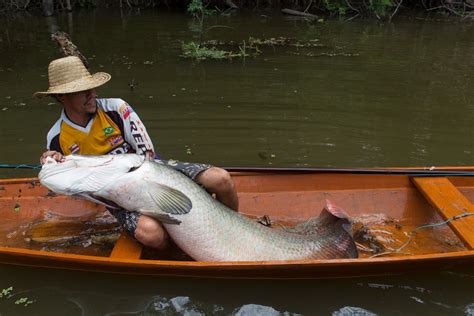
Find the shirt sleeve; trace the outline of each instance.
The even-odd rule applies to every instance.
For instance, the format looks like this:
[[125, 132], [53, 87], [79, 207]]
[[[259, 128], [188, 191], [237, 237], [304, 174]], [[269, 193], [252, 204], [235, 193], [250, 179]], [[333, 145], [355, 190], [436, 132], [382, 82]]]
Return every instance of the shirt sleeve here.
[[145, 126], [142, 122], [137, 114], [130, 105], [124, 102], [120, 108], [119, 112], [121, 118], [123, 122], [123, 136], [126, 142], [130, 144], [137, 154], [144, 154], [148, 151], [154, 152], [154, 147], [152, 142], [149, 136]]
[[61, 119], [59, 119], [53, 126], [50, 130], [47, 135], [47, 141], [46, 146], [47, 150], [53, 150], [59, 152], [63, 155], [63, 152], [60, 143], [60, 137]]

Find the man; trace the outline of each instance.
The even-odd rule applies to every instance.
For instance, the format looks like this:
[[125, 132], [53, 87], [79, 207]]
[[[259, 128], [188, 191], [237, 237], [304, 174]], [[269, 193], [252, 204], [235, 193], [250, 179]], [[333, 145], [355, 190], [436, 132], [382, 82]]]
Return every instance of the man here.
[[[150, 158], [159, 158], [155, 155], [153, 145], [143, 124], [138, 116], [126, 102], [120, 99], [97, 99], [95, 89], [110, 80], [111, 76], [102, 72], [91, 75], [79, 58], [71, 56], [54, 60], [50, 64], [48, 69], [49, 87], [46, 92], [36, 92], [34, 96], [39, 97], [50, 95], [63, 105], [63, 110], [59, 119], [50, 130], [47, 137], [47, 149], [39, 159], [42, 165], [49, 156], [60, 162], [64, 155], [74, 154], [93, 155], [132, 153], [146, 155]], [[228, 173], [223, 169], [204, 164], [198, 164], [169, 161], [162, 161], [183, 173], [201, 185], [223, 203], [234, 210], [238, 211], [238, 200], [233, 183]], [[146, 246], [158, 249], [165, 249], [168, 243], [168, 236], [160, 223], [151, 217], [134, 212], [121, 211], [111, 211], [125, 230]]]

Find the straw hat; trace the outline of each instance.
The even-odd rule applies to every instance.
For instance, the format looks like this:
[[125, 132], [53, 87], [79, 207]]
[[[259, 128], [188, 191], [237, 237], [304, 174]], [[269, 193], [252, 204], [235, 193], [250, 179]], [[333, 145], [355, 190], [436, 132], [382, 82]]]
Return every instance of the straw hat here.
[[92, 75], [90, 73], [79, 58], [74, 56], [70, 56], [54, 60], [50, 63], [48, 68], [49, 86], [47, 91], [33, 93], [34, 97], [42, 97], [46, 95], [70, 93], [88, 90], [102, 85], [111, 79], [110, 74], [103, 72], [99, 72]]

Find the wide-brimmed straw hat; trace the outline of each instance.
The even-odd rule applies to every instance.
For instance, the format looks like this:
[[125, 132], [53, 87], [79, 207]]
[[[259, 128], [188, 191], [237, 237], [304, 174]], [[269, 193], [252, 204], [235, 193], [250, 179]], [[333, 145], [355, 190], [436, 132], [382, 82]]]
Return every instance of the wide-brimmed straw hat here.
[[54, 60], [50, 63], [48, 69], [49, 87], [47, 91], [34, 92], [36, 93], [32, 94], [36, 97], [42, 97], [46, 95], [72, 93], [92, 89], [102, 85], [111, 79], [111, 75], [104, 72], [99, 72], [92, 75], [90, 73], [79, 58], [74, 56], [66, 57]]

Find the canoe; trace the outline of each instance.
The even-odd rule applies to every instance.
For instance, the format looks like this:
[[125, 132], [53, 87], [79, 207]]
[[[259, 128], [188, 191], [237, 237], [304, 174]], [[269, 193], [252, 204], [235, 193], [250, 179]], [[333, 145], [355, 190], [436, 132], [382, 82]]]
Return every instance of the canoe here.
[[[397, 169], [232, 169], [232, 175], [239, 195], [241, 212], [255, 220], [270, 222], [274, 229], [299, 223], [319, 214], [328, 199], [346, 211], [353, 221], [353, 228], [360, 255], [357, 259], [244, 262], [195, 262], [186, 257], [144, 250], [138, 243], [125, 234], [119, 235], [117, 226], [102, 206], [83, 200], [54, 194], [41, 185], [37, 178], [0, 180], [0, 263], [38, 267], [127, 274], [215, 278], [260, 278], [291, 279], [336, 278], [396, 274], [437, 269], [450, 269], [474, 263], [474, 216], [470, 216], [474, 211], [474, 167], [443, 167], [432, 170], [425, 168]], [[92, 235], [106, 237], [115, 236], [108, 248], [86, 239]]]

